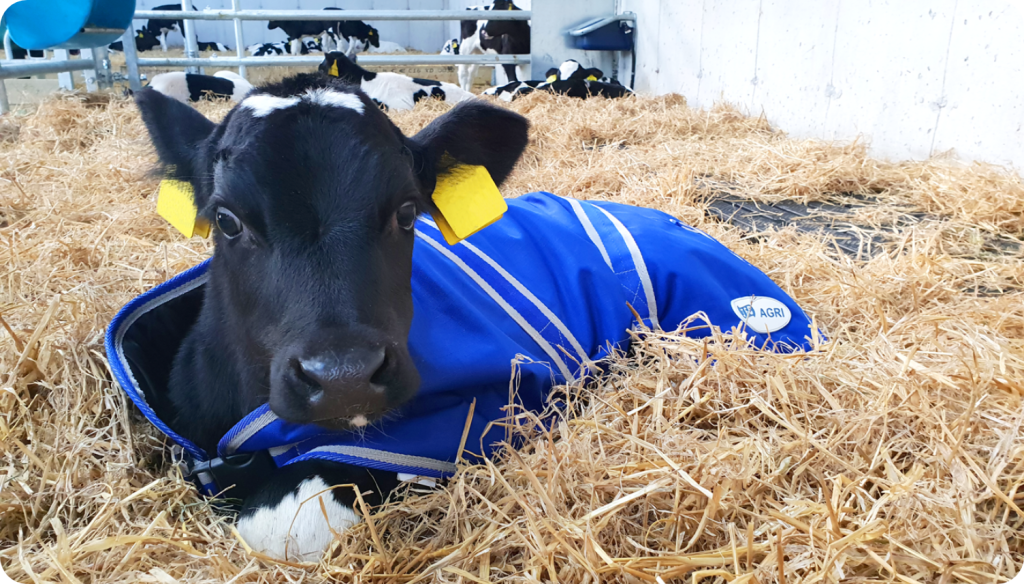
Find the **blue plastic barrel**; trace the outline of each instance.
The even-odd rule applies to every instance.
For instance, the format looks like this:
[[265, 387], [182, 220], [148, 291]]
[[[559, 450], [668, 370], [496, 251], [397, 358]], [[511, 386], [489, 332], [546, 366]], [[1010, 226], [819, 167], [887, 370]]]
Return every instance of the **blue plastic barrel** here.
[[136, 0], [21, 0], [11, 5], [3, 14], [3, 20], [14, 43], [26, 49], [79, 49], [103, 46], [119, 39], [125, 30], [131, 26]]

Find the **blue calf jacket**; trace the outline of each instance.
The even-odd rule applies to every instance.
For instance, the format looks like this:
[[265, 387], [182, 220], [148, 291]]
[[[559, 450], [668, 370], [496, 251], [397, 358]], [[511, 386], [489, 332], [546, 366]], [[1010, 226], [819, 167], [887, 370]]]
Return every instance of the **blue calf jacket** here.
[[[107, 350], [116, 380], [149, 420], [198, 461], [240, 453], [268, 451], [278, 466], [314, 458], [429, 477], [451, 476], [462, 439], [466, 432], [464, 458], [490, 455], [505, 436], [505, 428], [490, 423], [507, 418], [509, 403], [537, 413], [544, 409], [552, 387], [581, 377], [613, 349], [627, 349], [638, 314], [646, 327], [672, 331], [697, 312], [721, 330], [742, 329], [754, 345], [785, 352], [811, 349], [811, 320], [768, 276], [712, 238], [660, 211], [613, 203], [579, 201], [540, 192], [508, 200], [509, 209], [502, 219], [454, 246], [448, 246], [434, 223], [426, 216], [417, 221], [412, 280], [414, 311], [408, 346], [423, 381], [417, 395], [394, 414], [357, 432], [332, 432], [314, 425], [297, 425], [278, 419], [265, 404], [250, 414], [221, 439], [217, 453], [206, 453], [163, 423], [145, 399], [121, 345], [125, 333], [142, 314], [204, 284], [208, 260], [136, 298], [119, 312], [107, 331]], [[696, 326], [685, 331], [690, 338], [711, 335], [709, 328]], [[206, 492], [217, 491], [209, 477], [199, 480]]]

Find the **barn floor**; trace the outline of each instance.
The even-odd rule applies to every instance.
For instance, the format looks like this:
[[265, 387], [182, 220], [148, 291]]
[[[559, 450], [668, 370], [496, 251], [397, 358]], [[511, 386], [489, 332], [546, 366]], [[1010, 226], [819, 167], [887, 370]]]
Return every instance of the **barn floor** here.
[[[797, 299], [831, 339], [814, 354], [791, 356], [758, 353], [725, 331], [706, 344], [671, 333], [647, 336], [633, 356], [612, 362], [610, 375], [596, 386], [558, 391], [579, 413], [543, 435], [523, 416], [511, 428], [533, 436], [527, 448], [493, 464], [463, 467], [448, 489], [392, 504], [342, 536], [321, 565], [284, 565], [248, 555], [226, 518], [179, 479], [167, 463], [161, 438], [129, 408], [106, 369], [101, 335], [116, 310], [143, 291], [200, 261], [212, 251], [206, 240], [185, 240], [155, 214], [154, 154], [132, 104], [121, 98], [68, 96], [45, 102], [32, 116], [0, 119], [0, 313], [5, 329], [0, 335], [0, 567], [18, 582], [564, 582], [815, 582], [995, 583], [1015, 576], [1024, 559], [1024, 252], [1024, 187], [1019, 176], [998, 168], [948, 161], [889, 163], [866, 157], [863, 145], [793, 140], [767, 123], [723, 106], [709, 111], [691, 110], [680, 96], [580, 101], [536, 93], [512, 105], [534, 123], [531, 146], [503, 191], [509, 196], [535, 190], [656, 207], [704, 230], [765, 271]], [[711, 207], [724, 196], [760, 204], [850, 204], [842, 220], [876, 232], [879, 249], [857, 258], [819, 232], [725, 219]], [[443, 104], [427, 104], [393, 118], [411, 133], [445, 109]], [[199, 109], [217, 119], [228, 110], [226, 103], [202, 103]]]

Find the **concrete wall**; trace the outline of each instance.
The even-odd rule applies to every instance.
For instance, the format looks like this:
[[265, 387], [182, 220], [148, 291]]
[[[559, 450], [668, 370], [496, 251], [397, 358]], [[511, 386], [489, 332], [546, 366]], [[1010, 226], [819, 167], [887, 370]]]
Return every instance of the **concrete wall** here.
[[862, 136], [870, 142], [874, 155], [892, 159], [924, 159], [951, 149], [961, 158], [1024, 168], [1024, 9], [1010, 0], [726, 0], [620, 0], [620, 8], [638, 14], [636, 89], [647, 92], [684, 94], [692, 106], [706, 108], [718, 101], [732, 102], [751, 114], [765, 114], [770, 122], [793, 136], [848, 140]]

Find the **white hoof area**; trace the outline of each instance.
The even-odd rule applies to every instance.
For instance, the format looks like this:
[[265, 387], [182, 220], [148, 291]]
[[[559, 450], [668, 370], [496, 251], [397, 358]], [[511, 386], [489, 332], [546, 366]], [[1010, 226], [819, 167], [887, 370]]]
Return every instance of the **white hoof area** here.
[[296, 491], [288, 493], [273, 507], [261, 507], [239, 519], [237, 529], [248, 545], [254, 550], [278, 560], [309, 562], [318, 562], [334, 537], [332, 532], [342, 532], [358, 522], [359, 518], [352, 509], [337, 502], [325, 482], [318, 476], [301, 482]]

